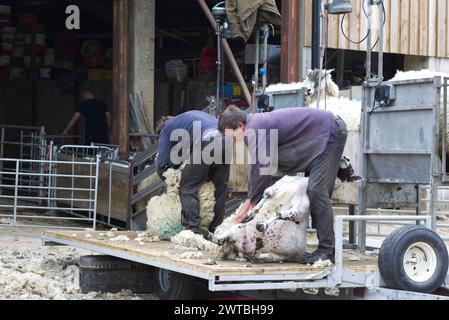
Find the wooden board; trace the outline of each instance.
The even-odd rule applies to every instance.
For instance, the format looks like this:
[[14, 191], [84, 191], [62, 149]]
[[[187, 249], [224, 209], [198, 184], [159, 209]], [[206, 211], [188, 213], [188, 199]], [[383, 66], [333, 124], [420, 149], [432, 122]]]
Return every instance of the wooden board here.
[[[449, 0], [390, 0], [384, 1], [386, 17], [384, 39], [384, 53], [401, 53], [407, 55], [436, 57], [445, 58], [449, 57], [449, 24], [447, 20], [449, 4]], [[361, 4], [365, 3], [365, 11], [367, 7], [368, 1], [350, 0], [353, 7], [353, 13], [345, 15], [343, 27], [346, 34], [352, 41], [360, 41], [367, 33], [367, 20]], [[344, 37], [341, 31], [341, 21], [344, 15], [328, 15], [327, 44], [329, 48], [366, 51], [366, 41], [359, 44], [354, 44]], [[311, 47], [312, 43], [311, 39], [312, 29], [311, 19], [312, 15], [312, 0], [305, 0], [305, 29], [305, 47]], [[373, 45], [378, 37], [378, 15], [382, 14], [376, 6], [372, 6], [373, 12], [373, 32], [372, 37]], [[378, 46], [374, 49], [378, 51]]]
[[[114, 242], [102, 239], [99, 234], [103, 232], [73, 231], [46, 231], [45, 235], [58, 239], [85, 244], [91, 245], [138, 257], [150, 259], [162, 263], [181, 268], [186, 268], [200, 272], [216, 276], [233, 275], [255, 275], [306, 274], [315, 274], [325, 270], [327, 268], [315, 268], [297, 263], [269, 264], [253, 264], [249, 267], [247, 262], [227, 261], [216, 261], [217, 265], [206, 265], [207, 259], [180, 259], [178, 256], [181, 252], [176, 252], [170, 242], [165, 241], [148, 243], [142, 246], [133, 240], [137, 237], [137, 232], [114, 232], [114, 236], [125, 235], [129, 237], [130, 241], [120, 242]], [[371, 273], [378, 272], [377, 263], [377, 258], [370, 256], [359, 256], [361, 260], [355, 261], [350, 261], [350, 255], [345, 254], [345, 267], [356, 272], [366, 272]], [[90, 238], [85, 237], [88, 234]]]

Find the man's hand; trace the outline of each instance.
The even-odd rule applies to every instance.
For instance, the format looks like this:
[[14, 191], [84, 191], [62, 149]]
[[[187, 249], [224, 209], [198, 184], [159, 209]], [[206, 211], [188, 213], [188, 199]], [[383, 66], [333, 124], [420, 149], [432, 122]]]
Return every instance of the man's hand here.
[[237, 223], [241, 223], [246, 217], [247, 215], [255, 206], [256, 205], [252, 204], [250, 199], [247, 199], [246, 201], [240, 210], [237, 214], [236, 221]]

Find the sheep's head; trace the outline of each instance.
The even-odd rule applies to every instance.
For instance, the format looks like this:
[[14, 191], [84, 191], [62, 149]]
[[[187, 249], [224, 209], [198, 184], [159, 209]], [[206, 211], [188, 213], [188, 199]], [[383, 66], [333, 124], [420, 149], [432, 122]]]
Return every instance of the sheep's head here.
[[312, 70], [310, 69], [309, 68], [307, 77], [304, 82], [305, 86], [307, 89], [307, 93], [310, 97], [310, 95], [314, 95], [318, 90], [320, 80], [322, 83], [322, 87], [324, 84], [324, 80], [328, 80], [331, 79], [331, 74], [334, 70], [335, 69], [329, 70], [324, 70], [320, 71], [319, 69]]

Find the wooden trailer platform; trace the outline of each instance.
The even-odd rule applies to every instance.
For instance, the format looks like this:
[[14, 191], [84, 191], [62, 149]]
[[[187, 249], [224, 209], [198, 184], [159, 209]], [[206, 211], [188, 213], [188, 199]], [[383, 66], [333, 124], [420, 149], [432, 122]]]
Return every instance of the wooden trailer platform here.
[[[138, 232], [114, 232], [114, 238], [121, 235], [129, 237], [129, 241], [110, 241], [111, 237], [105, 236], [106, 232], [80, 231], [45, 231], [43, 237], [44, 245], [66, 245], [153, 266], [209, 281], [209, 290], [214, 291], [269, 289], [284, 289], [314, 287], [331, 287], [335, 285], [332, 276], [336, 267], [322, 266], [318, 267], [303, 265], [298, 263], [268, 264], [251, 264], [247, 262], [231, 261], [212, 261], [208, 259], [180, 259], [182, 252], [176, 251], [170, 241], [151, 242], [140, 245], [136, 240]], [[377, 256], [361, 255], [349, 252], [344, 252], [344, 268], [348, 278], [353, 278], [355, 282], [365, 283], [368, 277], [378, 274]], [[351, 287], [350, 282], [344, 286]], [[354, 283], [354, 287], [361, 286]]]

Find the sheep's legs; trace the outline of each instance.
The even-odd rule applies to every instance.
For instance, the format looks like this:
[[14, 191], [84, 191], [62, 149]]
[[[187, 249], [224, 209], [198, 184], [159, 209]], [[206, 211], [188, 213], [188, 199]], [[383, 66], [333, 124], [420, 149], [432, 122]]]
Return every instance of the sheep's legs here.
[[269, 188], [265, 190], [263, 197], [259, 202], [248, 214], [244, 220], [243, 223], [246, 223], [252, 221], [258, 213], [266, 201], [274, 196], [274, 192], [273, 188]]
[[266, 253], [262, 254], [259, 254], [257, 261], [257, 262], [262, 263], [279, 263], [285, 261], [285, 257], [277, 254], [271, 253]]
[[227, 232], [226, 232], [224, 236], [218, 237], [214, 234], [210, 232], [206, 229], [202, 229], [203, 233], [203, 237], [207, 240], [213, 243], [221, 246], [225, 244], [228, 240], [229, 242], [229, 236]]

